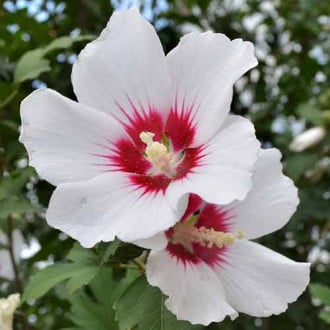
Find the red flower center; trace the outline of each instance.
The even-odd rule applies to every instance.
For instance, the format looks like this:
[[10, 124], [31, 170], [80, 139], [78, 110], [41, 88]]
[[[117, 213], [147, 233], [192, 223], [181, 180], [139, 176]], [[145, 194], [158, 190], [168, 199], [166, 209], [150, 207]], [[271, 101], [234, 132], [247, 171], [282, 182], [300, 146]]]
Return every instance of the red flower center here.
[[128, 115], [124, 109], [120, 108], [127, 118], [126, 122], [120, 121], [128, 135], [119, 139], [108, 148], [108, 153], [103, 155], [97, 155], [107, 161], [102, 166], [110, 166], [112, 170], [128, 173], [131, 184], [142, 190], [142, 194], [152, 193], [165, 192], [171, 181], [183, 178], [195, 168], [201, 165], [203, 147], [193, 148], [190, 147], [194, 139], [195, 133], [195, 126], [193, 125], [191, 109], [183, 109], [180, 111], [177, 109], [172, 109], [165, 123], [162, 117], [156, 110], [150, 109], [148, 112], [144, 111], [138, 111], [132, 104], [133, 110], [133, 115]]
[[205, 262], [211, 266], [218, 265], [224, 262], [224, 257], [229, 246], [233, 243], [236, 238], [241, 238], [241, 234], [235, 235], [231, 233], [230, 229], [231, 225], [230, 221], [232, 218], [228, 211], [221, 210], [219, 206], [212, 204], [206, 204], [196, 195], [190, 195], [187, 211], [181, 219], [179, 223], [167, 230], [166, 235], [169, 241], [166, 249], [172, 257], [185, 264], [190, 263], [197, 264], [201, 262]]

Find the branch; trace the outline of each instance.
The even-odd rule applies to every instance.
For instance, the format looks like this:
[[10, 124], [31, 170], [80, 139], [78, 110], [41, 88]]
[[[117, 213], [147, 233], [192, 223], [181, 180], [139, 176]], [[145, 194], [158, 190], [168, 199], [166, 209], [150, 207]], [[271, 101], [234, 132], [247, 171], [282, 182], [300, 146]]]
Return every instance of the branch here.
[[[8, 244], [8, 248], [12, 265], [14, 272], [17, 289], [21, 296], [22, 296], [23, 292], [23, 286], [22, 281], [20, 277], [18, 267], [16, 263], [14, 251], [13, 230], [13, 226], [12, 224], [13, 220], [11, 216], [7, 216], [7, 224]], [[18, 314], [19, 317], [22, 325], [22, 330], [26, 330], [30, 328], [27, 324], [26, 321], [25, 316], [23, 313], [21, 314], [17, 312], [14, 314]]]
[[0, 102], [0, 109], [3, 108], [12, 101], [13, 98], [17, 95], [18, 91], [16, 88], [1, 104]]
[[21, 279], [19, 275], [18, 267], [16, 263], [14, 252], [13, 232], [13, 228], [12, 223], [13, 220], [11, 216], [7, 216], [7, 224], [8, 244], [8, 248], [12, 265], [14, 271], [15, 279], [16, 284], [18, 292], [22, 295], [23, 291], [23, 287]]

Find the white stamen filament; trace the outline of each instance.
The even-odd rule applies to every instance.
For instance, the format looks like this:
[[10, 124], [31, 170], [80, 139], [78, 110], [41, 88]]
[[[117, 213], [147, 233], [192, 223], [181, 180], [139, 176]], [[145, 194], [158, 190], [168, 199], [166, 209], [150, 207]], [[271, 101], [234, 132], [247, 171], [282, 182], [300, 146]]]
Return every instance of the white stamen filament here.
[[156, 170], [156, 174], [161, 173], [168, 174], [166, 175], [171, 175], [171, 173], [173, 162], [173, 153], [169, 152], [167, 147], [163, 144], [157, 141], [153, 141], [154, 133], [142, 131], [139, 136], [142, 141], [147, 145], [145, 152], [146, 157], [153, 165]]

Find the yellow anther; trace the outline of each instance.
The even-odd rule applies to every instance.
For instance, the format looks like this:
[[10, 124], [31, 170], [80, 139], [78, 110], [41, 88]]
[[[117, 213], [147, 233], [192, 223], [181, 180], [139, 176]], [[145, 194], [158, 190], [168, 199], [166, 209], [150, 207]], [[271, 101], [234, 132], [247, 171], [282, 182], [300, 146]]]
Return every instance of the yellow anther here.
[[171, 176], [171, 172], [173, 160], [173, 153], [169, 152], [167, 147], [163, 144], [157, 141], [153, 141], [155, 134], [151, 132], [146, 132], [142, 131], [139, 136], [142, 141], [147, 145], [145, 152], [146, 158], [153, 164], [156, 174], [163, 173]]
[[211, 248], [215, 246], [219, 248], [227, 247], [234, 243], [236, 239], [241, 239], [245, 237], [244, 231], [240, 231], [236, 234], [225, 232], [217, 231], [213, 228], [200, 227], [196, 227], [190, 224], [186, 223], [178, 223], [174, 228], [174, 232], [171, 238], [171, 242], [174, 244], [180, 244], [184, 246], [188, 251], [193, 252], [192, 244], [196, 243], [204, 247]]
[[208, 228], [201, 226], [203, 227], [198, 228], [194, 227], [193, 241], [209, 248], [213, 248], [211, 247], [216, 246], [219, 248], [225, 247], [230, 245], [234, 243], [236, 237], [234, 234], [230, 233], [223, 232], [217, 231], [212, 228]]

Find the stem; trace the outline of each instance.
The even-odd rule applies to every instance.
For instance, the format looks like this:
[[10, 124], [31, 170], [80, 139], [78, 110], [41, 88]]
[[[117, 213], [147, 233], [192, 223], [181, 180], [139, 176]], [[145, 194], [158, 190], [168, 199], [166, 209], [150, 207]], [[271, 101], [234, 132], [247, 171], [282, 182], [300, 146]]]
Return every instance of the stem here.
[[13, 98], [17, 95], [18, 91], [16, 88], [1, 104], [0, 102], [0, 109], [5, 107], [6, 105], [10, 103]]
[[11, 261], [14, 272], [16, 285], [17, 287], [18, 292], [22, 295], [23, 291], [23, 287], [21, 279], [19, 275], [18, 267], [15, 260], [14, 249], [14, 245], [12, 232], [13, 232], [12, 222], [12, 218], [13, 217], [9, 216], [7, 218], [7, 223], [8, 243], [8, 247]]
[[141, 272], [141, 273], [145, 273], [145, 264], [138, 259], [134, 259], [133, 262], [136, 266], [137, 264], [137, 266]]
[[133, 265], [123, 264], [115, 264], [111, 267], [115, 268], [130, 269], [137, 269], [139, 268]]
[[[8, 249], [10, 256], [11, 261], [14, 272], [17, 289], [21, 296], [22, 296], [23, 292], [23, 286], [22, 281], [20, 277], [18, 267], [15, 260], [14, 248], [13, 233], [13, 228], [12, 224], [13, 220], [11, 216], [7, 216], [7, 224], [8, 244]], [[24, 315], [23, 313], [18, 315], [21, 322], [22, 328], [22, 330], [26, 330], [29, 328], [26, 322], [26, 320]], [[14, 313], [17, 314], [17, 312]]]

